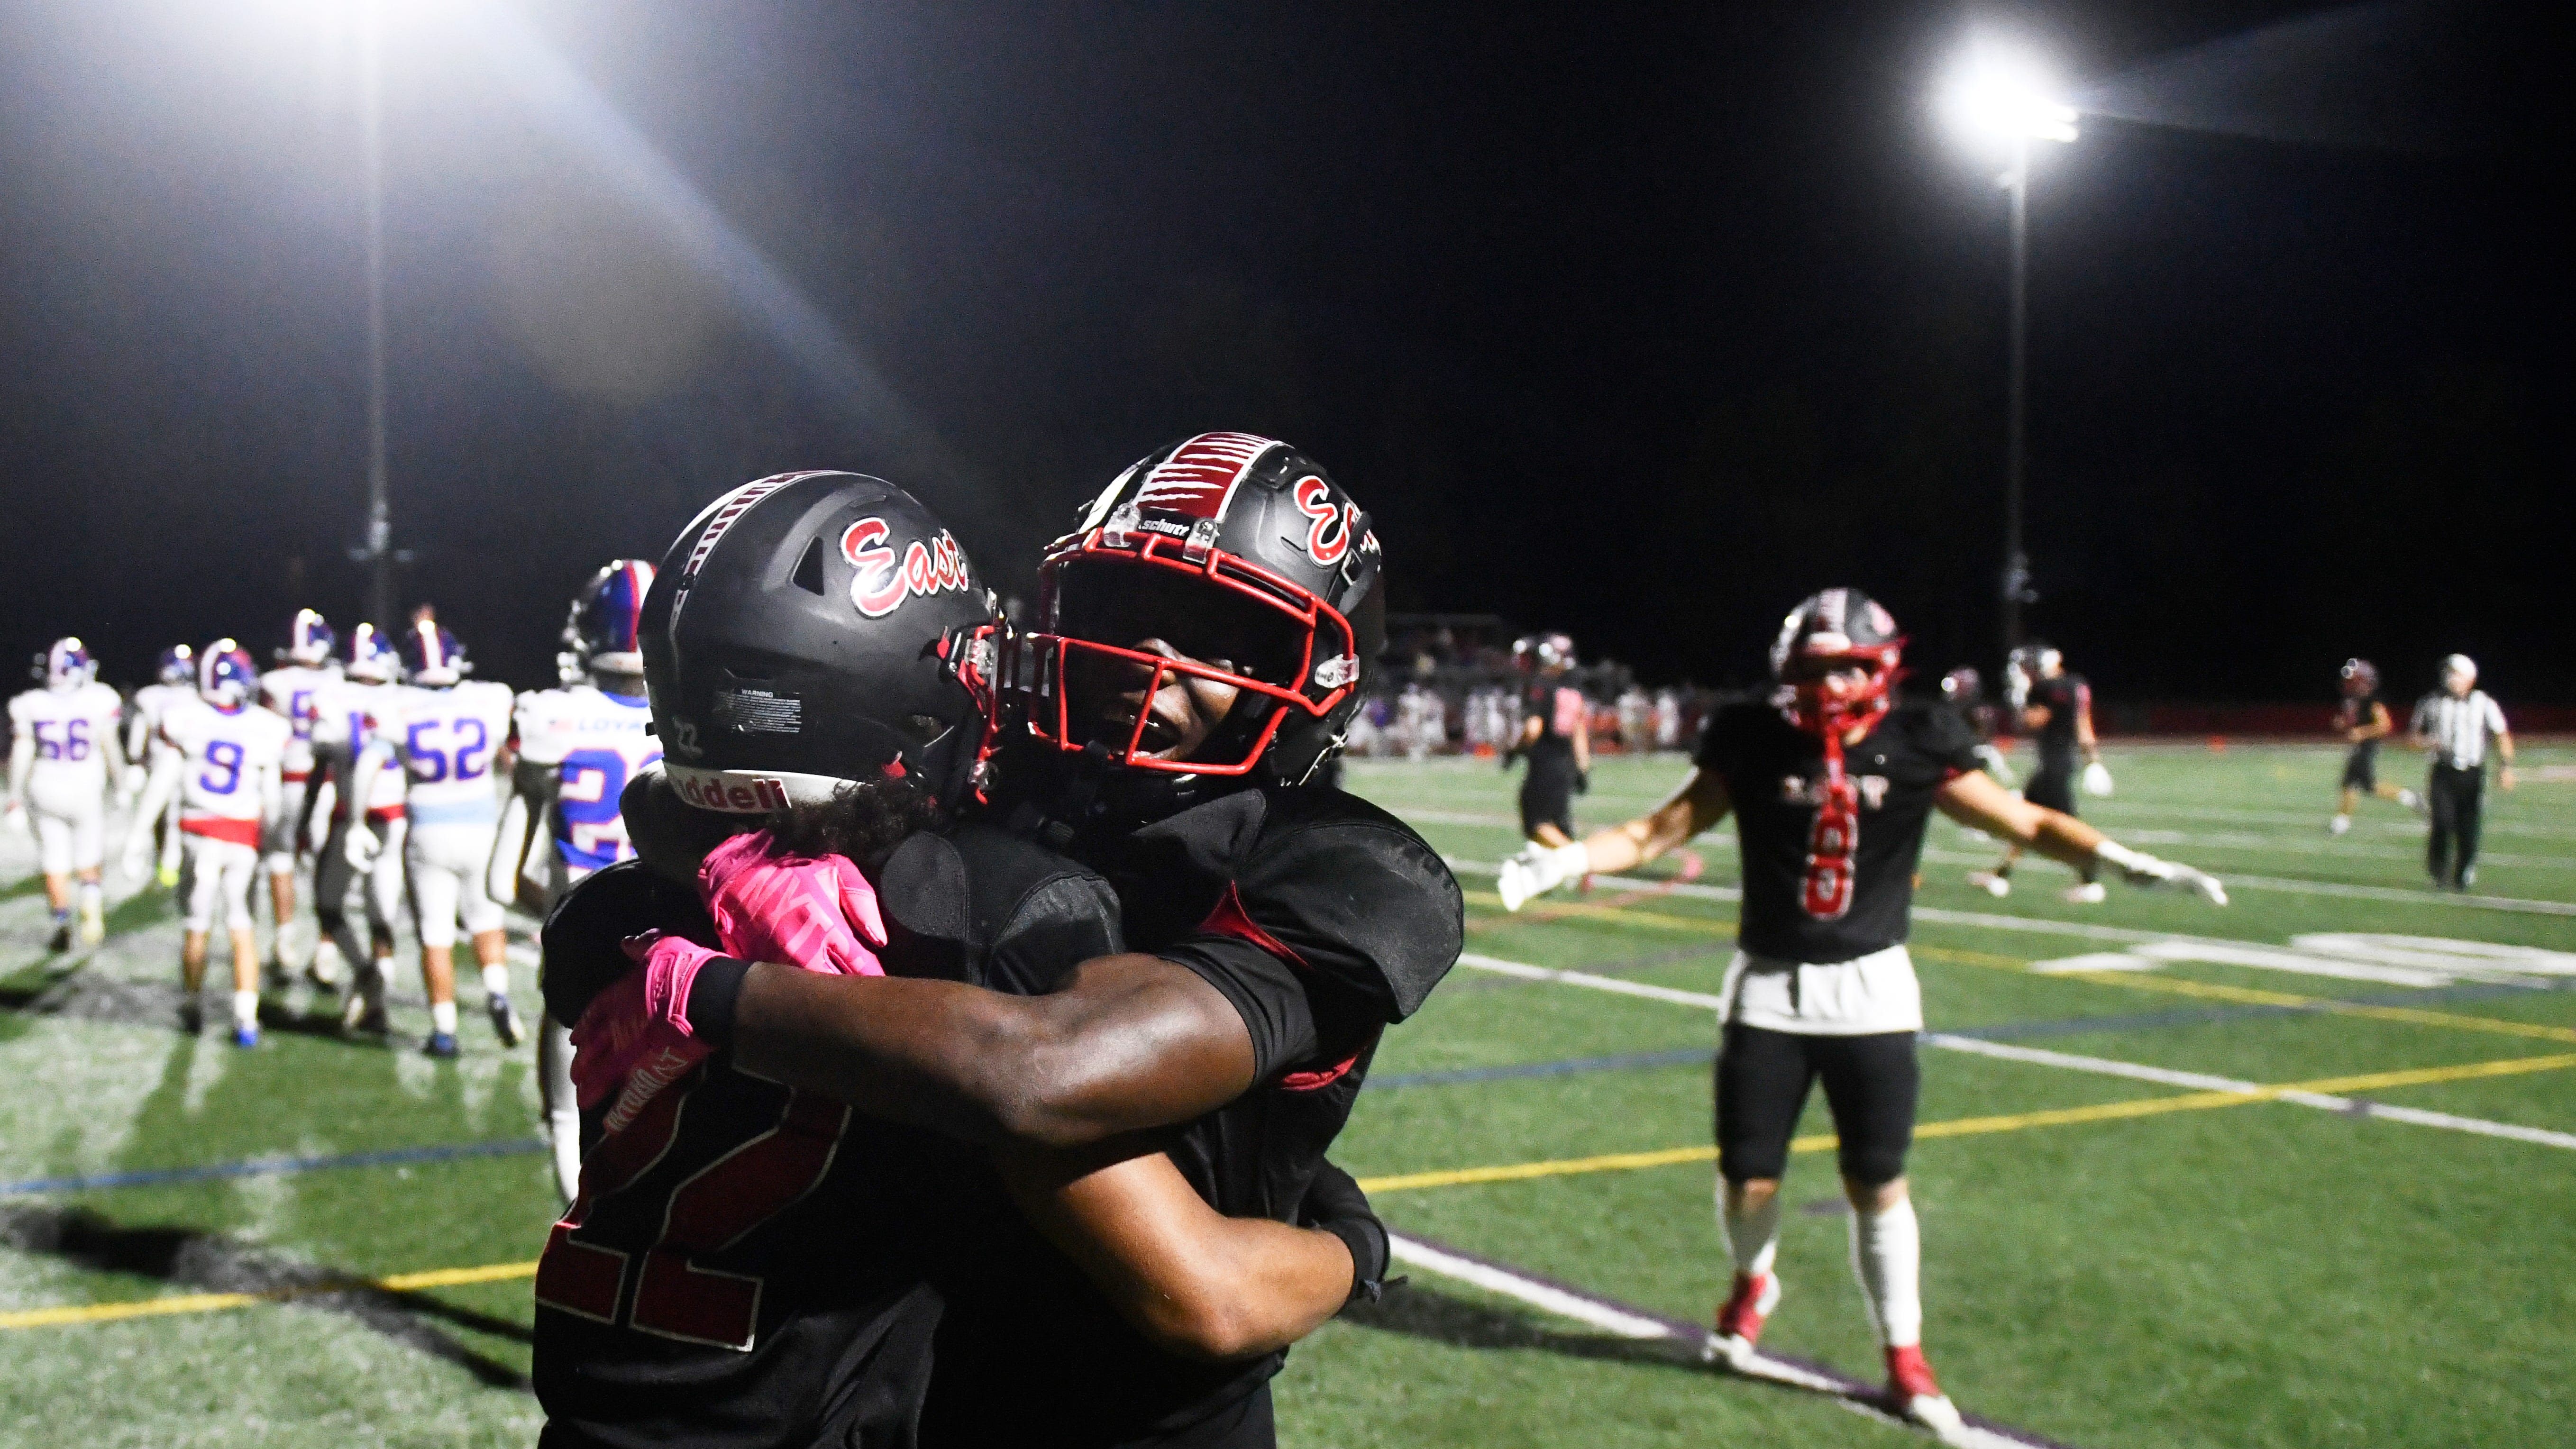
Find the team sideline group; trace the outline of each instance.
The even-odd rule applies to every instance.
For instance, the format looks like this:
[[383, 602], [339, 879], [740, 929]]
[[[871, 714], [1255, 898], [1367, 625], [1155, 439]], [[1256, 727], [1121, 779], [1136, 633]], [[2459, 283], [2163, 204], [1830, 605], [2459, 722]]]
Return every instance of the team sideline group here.
[[[122, 701], [73, 639], [50, 651], [44, 687], [12, 701], [11, 797], [35, 823], [60, 947], [101, 938], [107, 795], [135, 797], [125, 861], [180, 888], [185, 999], [193, 1008], [218, 916], [232, 938], [234, 1043], [258, 1045], [261, 973], [251, 928], [255, 877], [269, 880], [282, 985], [301, 861], [310, 860], [317, 934], [304, 974], [345, 998], [346, 1029], [382, 1035], [394, 913], [407, 905], [420, 942], [434, 1056], [457, 1052], [453, 947], [470, 938], [497, 1038], [517, 1046], [502, 903], [544, 905], [540, 1077], [565, 1200], [536, 1272], [534, 1373], [547, 1444], [1271, 1446], [1270, 1381], [1293, 1342], [1387, 1282], [1389, 1237], [1355, 1183], [1327, 1160], [1384, 1031], [1417, 1013], [1463, 948], [1464, 900], [1444, 861], [1405, 824], [1325, 782], [1385, 644], [1382, 549], [1366, 511], [1312, 459], [1275, 439], [1208, 432], [1163, 447], [1114, 477], [1042, 557], [1034, 616], [1014, 627], [934, 509], [896, 485], [840, 471], [775, 474], [716, 498], [654, 563], [612, 562], [573, 601], [559, 688], [522, 695], [470, 679], [460, 644], [425, 613], [392, 637], [360, 624], [346, 650], [309, 610], [266, 675], [231, 639], [166, 654], [159, 682]], [[2052, 650], [2016, 657], [2012, 705], [2042, 739], [2040, 779], [2009, 793], [1970, 677], [1918, 702], [1897, 698], [1904, 637], [1879, 603], [1840, 587], [1800, 602], [1771, 649], [1774, 693], [1713, 712], [1681, 788], [1650, 814], [1577, 841], [1567, 799], [1589, 765], [1561, 635], [1530, 642], [1523, 813], [1531, 844], [1502, 867], [1506, 908], [1593, 873], [1627, 871], [1734, 817], [1745, 892], [1715, 1072], [1719, 1223], [1736, 1271], [1709, 1342], [1713, 1361], [1747, 1370], [1781, 1289], [1773, 1272], [1789, 1134], [1818, 1082], [1834, 1113], [1859, 1275], [1886, 1358], [1888, 1408], [1946, 1437], [1964, 1426], [1923, 1356], [1918, 1230], [1906, 1188], [1923, 1011], [1906, 941], [1917, 864], [1933, 810], [2073, 866], [2087, 900], [2105, 875], [2227, 902], [2215, 878], [2116, 844], [2074, 817], [2075, 755], [2106, 793], [2084, 688]], [[1979, 883], [2003, 894], [2011, 856]]]

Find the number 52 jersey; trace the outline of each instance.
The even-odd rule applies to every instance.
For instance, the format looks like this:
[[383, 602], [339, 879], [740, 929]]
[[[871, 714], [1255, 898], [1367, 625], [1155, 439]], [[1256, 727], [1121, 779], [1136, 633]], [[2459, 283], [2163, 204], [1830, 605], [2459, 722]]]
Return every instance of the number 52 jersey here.
[[633, 856], [618, 805], [627, 782], [663, 757], [658, 741], [647, 733], [651, 715], [646, 699], [608, 693], [588, 684], [520, 695], [514, 719], [520, 759], [554, 768], [560, 789], [548, 826], [563, 864], [576, 877]]
[[507, 745], [512, 699], [508, 686], [493, 682], [469, 681], [445, 688], [412, 688], [404, 691], [368, 721], [373, 740], [391, 746], [407, 771], [406, 811], [414, 831], [450, 826], [489, 830], [499, 822], [501, 802], [492, 773], [494, 758]]

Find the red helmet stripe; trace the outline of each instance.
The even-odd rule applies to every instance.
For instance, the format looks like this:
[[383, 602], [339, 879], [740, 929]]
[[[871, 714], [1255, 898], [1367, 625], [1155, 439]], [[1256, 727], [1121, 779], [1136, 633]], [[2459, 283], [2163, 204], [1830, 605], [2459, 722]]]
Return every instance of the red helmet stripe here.
[[1263, 454], [1282, 445], [1274, 440], [1244, 433], [1216, 432], [1189, 438], [1146, 474], [1133, 501], [1139, 506], [1194, 519], [1210, 518], [1222, 521], [1236, 488]]

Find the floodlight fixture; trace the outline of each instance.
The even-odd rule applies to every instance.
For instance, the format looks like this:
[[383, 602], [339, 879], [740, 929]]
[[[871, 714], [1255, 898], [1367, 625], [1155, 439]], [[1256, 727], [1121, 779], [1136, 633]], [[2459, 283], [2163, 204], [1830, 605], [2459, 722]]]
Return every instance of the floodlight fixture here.
[[2053, 72], [2028, 49], [1983, 39], [1972, 45], [1941, 91], [1938, 108], [1945, 121], [1964, 139], [1981, 143], [2025, 144], [2031, 141], [2070, 143], [2078, 139], [2078, 111], [2060, 99], [2061, 89]]

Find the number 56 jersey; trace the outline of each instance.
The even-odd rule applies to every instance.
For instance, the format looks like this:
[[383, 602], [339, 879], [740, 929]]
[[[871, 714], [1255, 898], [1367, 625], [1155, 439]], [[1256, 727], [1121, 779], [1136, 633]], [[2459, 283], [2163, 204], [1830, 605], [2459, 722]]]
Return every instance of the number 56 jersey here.
[[610, 694], [588, 684], [520, 695], [514, 717], [519, 758], [553, 768], [560, 788], [548, 825], [561, 861], [572, 879], [634, 856], [618, 806], [625, 784], [663, 757], [658, 741], [649, 734], [650, 710], [645, 697]]
[[501, 803], [492, 771], [495, 754], [507, 747], [513, 694], [505, 684], [469, 680], [446, 688], [407, 688], [369, 720], [371, 739], [391, 746], [407, 772], [406, 810], [413, 832], [450, 826], [489, 830], [499, 822]]

